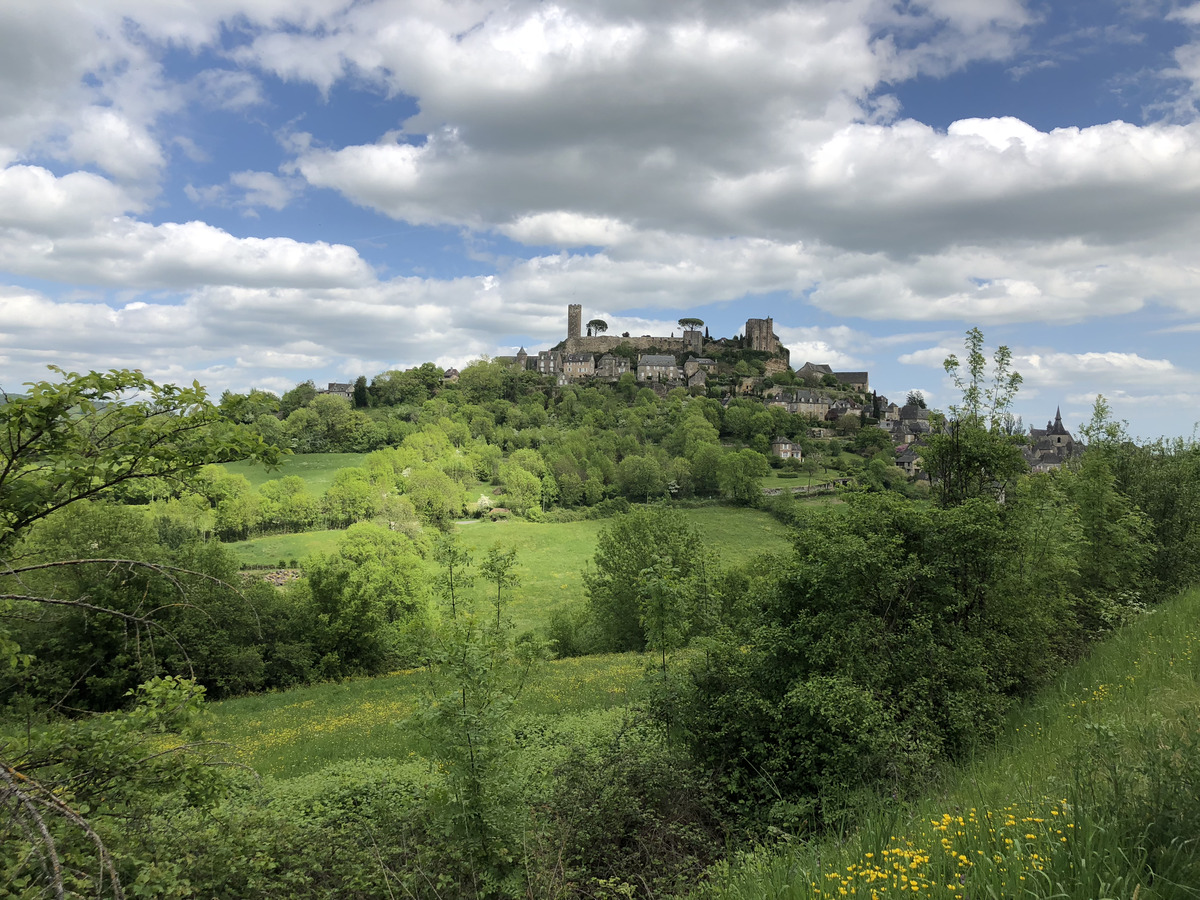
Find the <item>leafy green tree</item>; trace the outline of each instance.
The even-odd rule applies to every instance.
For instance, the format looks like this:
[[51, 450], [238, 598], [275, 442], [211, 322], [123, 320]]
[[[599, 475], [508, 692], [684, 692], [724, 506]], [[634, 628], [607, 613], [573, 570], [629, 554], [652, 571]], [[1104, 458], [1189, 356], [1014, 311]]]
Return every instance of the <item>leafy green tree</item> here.
[[280, 456], [251, 429], [226, 422], [198, 382], [189, 387], [157, 384], [139, 373], [125, 370], [79, 375], [51, 367], [63, 380], [29, 384], [25, 396], [1, 394], [0, 415], [0, 552], [25, 528], [56, 510], [82, 499], [93, 498], [126, 482], [150, 478], [184, 479], [210, 463], [253, 457], [273, 464]]
[[287, 419], [292, 413], [301, 408], [308, 406], [317, 395], [316, 387], [310, 379], [298, 384], [290, 390], [284, 393], [280, 399], [278, 415], [283, 419]]
[[[97, 564], [91, 560], [66, 559], [24, 564], [10, 558], [11, 550], [29, 528], [69, 505], [97, 497], [126, 482], [150, 477], [186, 481], [206, 464], [245, 458], [277, 463], [279, 454], [253, 430], [225, 419], [196, 382], [189, 387], [159, 384], [129, 369], [79, 374], [52, 368], [60, 380], [28, 384], [21, 397], [0, 392], [0, 564], [6, 573], [0, 584], [0, 668], [9, 671], [29, 661], [7, 624], [14, 609], [69, 607], [123, 620], [140, 636], [154, 618], [152, 609], [128, 613], [30, 588], [35, 571], [66, 570]], [[99, 891], [107, 877], [116, 895], [121, 893], [119, 875], [103, 838], [87, 819], [87, 803], [118, 810], [124, 797], [144, 796], [145, 777], [164, 786], [186, 781], [195, 770], [178, 764], [179, 757], [169, 752], [146, 757], [142, 746], [128, 753], [130, 743], [114, 736], [123, 729], [141, 730], [162, 708], [192, 706], [174, 695], [161, 704], [123, 718], [107, 720], [96, 729], [110, 754], [102, 758], [85, 737], [86, 726], [64, 725], [59, 733], [38, 731], [38, 752], [16, 757], [7, 742], [0, 749], [0, 807], [7, 818], [5, 848], [14, 847], [23, 861], [46, 860], [43, 870], [33, 873], [49, 891], [61, 897], [67, 888], [59, 849], [70, 850], [72, 871], [99, 873]], [[169, 567], [117, 558], [106, 565], [134, 571], [169, 572]], [[100, 772], [120, 747], [125, 754], [106, 779]], [[87, 791], [83, 784], [99, 776], [98, 790]], [[182, 685], [182, 695], [195, 697], [194, 686]], [[146, 687], [157, 694], [159, 684]]]
[[449, 605], [452, 620], [457, 618], [459, 605], [463, 591], [474, 583], [474, 577], [470, 570], [472, 561], [469, 551], [464, 548], [458, 536], [452, 533], [442, 533], [434, 540], [434, 559], [440, 568], [435, 583], [438, 590]]
[[321, 514], [321, 501], [309, 492], [306, 482], [298, 476], [287, 476], [282, 479], [269, 481], [260, 486], [258, 492], [261, 499], [261, 516], [264, 527], [293, 531], [307, 530], [315, 525]]
[[462, 611], [438, 632], [427, 657], [429, 685], [425, 702], [413, 718], [443, 776], [431, 790], [432, 814], [453, 850], [449, 855], [452, 871], [442, 874], [441, 883], [453, 885], [453, 895], [474, 898], [517, 895], [524, 890], [520, 869], [527, 813], [521, 797], [520, 767], [513, 765], [517, 747], [512, 731], [512, 709], [545, 653], [538, 642], [512, 643], [512, 624], [500, 617], [502, 591], [511, 575], [515, 552], [492, 550], [480, 569], [498, 585], [496, 627], [484, 627], [472, 613]]
[[643, 618], [645, 597], [642, 573], [648, 570], [675, 573], [679, 579], [688, 580], [698, 571], [705, 556], [711, 552], [704, 547], [698, 533], [678, 511], [647, 508], [638, 508], [615, 519], [599, 532], [592, 568], [584, 573], [584, 582], [588, 597], [588, 605], [603, 647], [611, 651], [644, 650], [648, 644]]
[[500, 466], [500, 480], [505, 492], [504, 504], [515, 512], [523, 514], [532, 508], [541, 509], [542, 484], [539, 478], [520, 466], [510, 463], [506, 463]]
[[933, 481], [937, 499], [944, 506], [958, 505], [974, 497], [1002, 498], [1014, 485], [1016, 480], [1027, 468], [1020, 450], [1023, 438], [1006, 434], [1003, 429], [1004, 419], [1023, 379], [1011, 368], [1012, 356], [1008, 347], [1002, 345], [994, 352], [991, 379], [989, 383], [987, 360], [983, 351], [983, 334], [973, 327], [966, 336], [967, 359], [964, 373], [957, 355], [948, 356], [943, 365], [962, 394], [962, 403], [950, 406], [950, 419], [943, 430], [929, 436], [922, 454], [924, 468]]
[[362, 409], [369, 407], [369, 398], [367, 381], [365, 376], [361, 375], [354, 381], [353, 396], [353, 404], [356, 409]]
[[520, 578], [516, 571], [516, 549], [503, 550], [498, 544], [490, 548], [479, 567], [480, 574], [488, 581], [494, 584], [496, 592], [495, 597], [496, 626], [499, 631], [502, 624], [502, 612], [506, 603], [504, 596], [505, 591], [511, 591], [520, 585]]
[[406, 635], [419, 634], [425, 624], [429, 586], [426, 568], [414, 544], [407, 536], [362, 521], [348, 528], [334, 553], [315, 555], [305, 563], [304, 570], [321, 626], [324, 675], [333, 676], [358, 672], [373, 674], [401, 664], [414, 662], [412, 646], [406, 646]]
[[418, 514], [426, 524], [443, 529], [449, 527], [454, 518], [461, 515], [463, 510], [462, 491], [449, 476], [439, 470], [427, 467], [414, 469], [405, 479], [405, 490]]
[[725, 453], [721, 460], [718, 471], [718, 479], [723, 496], [735, 502], [750, 505], [756, 503], [762, 496], [761, 478], [769, 474], [769, 466], [764, 456], [753, 450], [745, 449], [740, 451]]
[[688, 634], [688, 617], [690, 610], [691, 580], [681, 576], [680, 570], [671, 564], [669, 560], [657, 558], [651, 566], [640, 572], [641, 587], [639, 620], [646, 638], [647, 649], [660, 652], [661, 658], [661, 673], [666, 674], [668, 653], [684, 645]]
[[[959, 759], [996, 733], [1009, 706], [1053, 670], [1056, 646], [1071, 627], [1061, 579], [1070, 558], [1027, 556], [1040, 550], [1070, 547], [1037, 537], [1040, 507], [1027, 505], [1028, 516], [1003, 511], [998, 503], [977, 498], [947, 509], [905, 500], [889, 493], [851, 495], [837, 515], [810, 513], [792, 559], [778, 561], [772, 583], [764, 584], [727, 636], [711, 645], [709, 657], [696, 660], [687, 683], [695, 686], [683, 708], [692, 747], [739, 799], [783, 817], [821, 820], [835, 811], [837, 798], [864, 787], [896, 789], [919, 782], [936, 759]], [[1014, 492], [1010, 504], [1024, 501]]]
[[665, 492], [667, 481], [661, 466], [653, 456], [635, 456], [626, 456], [617, 467], [617, 482], [622, 494], [632, 500], [645, 502], [654, 497], [659, 497]]
[[333, 527], [343, 527], [372, 518], [378, 512], [381, 490], [372, 483], [366, 471], [362, 468], [345, 468], [336, 472], [333, 482], [325, 492], [322, 503], [324, 513]]

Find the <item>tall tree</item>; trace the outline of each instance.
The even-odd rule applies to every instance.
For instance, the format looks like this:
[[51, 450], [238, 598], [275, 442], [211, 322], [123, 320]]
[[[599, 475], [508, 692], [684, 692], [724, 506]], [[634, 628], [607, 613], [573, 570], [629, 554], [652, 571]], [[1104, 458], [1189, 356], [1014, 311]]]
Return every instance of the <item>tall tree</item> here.
[[604, 320], [598, 318], [588, 321], [587, 328], [588, 336], [599, 335], [608, 331], [608, 323]]
[[516, 562], [516, 549], [503, 550], [498, 544], [490, 548], [479, 568], [483, 577], [495, 585], [496, 593], [495, 597], [496, 625], [498, 631], [502, 625], [502, 613], [505, 605], [504, 592], [516, 588], [520, 583], [520, 576], [515, 572]]
[[369, 403], [369, 397], [366, 377], [361, 375], [354, 381], [353, 396], [353, 404], [356, 409], [360, 409], [368, 407]]
[[966, 333], [965, 347], [967, 351], [965, 370], [956, 355], [947, 356], [943, 366], [961, 392], [961, 403], [950, 405], [950, 417], [941, 432], [931, 435], [922, 454], [925, 471], [930, 474], [937, 499], [944, 506], [958, 505], [973, 497], [1003, 498], [1013, 486], [1017, 477], [1027, 468], [1020, 449], [1024, 438], [1004, 433], [1005, 420], [1022, 380], [1021, 375], [1012, 369], [1012, 354], [1007, 346], [999, 346], [994, 354], [990, 382], [983, 335], [977, 327]]

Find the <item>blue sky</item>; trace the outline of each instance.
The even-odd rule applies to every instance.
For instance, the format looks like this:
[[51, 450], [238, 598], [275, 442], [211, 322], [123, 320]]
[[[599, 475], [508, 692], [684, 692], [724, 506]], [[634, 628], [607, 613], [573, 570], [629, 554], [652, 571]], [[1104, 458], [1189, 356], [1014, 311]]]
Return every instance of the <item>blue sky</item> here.
[[427, 361], [460, 366], [480, 356], [546, 348], [564, 337], [568, 302], [620, 332], [669, 333], [682, 315], [703, 317], [714, 335], [739, 334], [747, 317], [772, 316], [796, 366], [807, 360], [870, 372], [874, 388], [894, 398], [919, 388], [939, 407], [955, 399], [940, 363], [972, 325], [1011, 349], [1024, 380], [1016, 411], [1038, 426], [1059, 408], [1075, 428], [1102, 392], [1135, 435], [1189, 435], [1200, 416], [1200, 121], [1200, 4], [1140, 0], [1044, 3], [1017, 0], [629, 2], [251, 0], [66, 2], [0, 4], [0, 386], [13, 391], [54, 364], [73, 369], [137, 366], [160, 380], [200, 380], [215, 392], [348, 379]]

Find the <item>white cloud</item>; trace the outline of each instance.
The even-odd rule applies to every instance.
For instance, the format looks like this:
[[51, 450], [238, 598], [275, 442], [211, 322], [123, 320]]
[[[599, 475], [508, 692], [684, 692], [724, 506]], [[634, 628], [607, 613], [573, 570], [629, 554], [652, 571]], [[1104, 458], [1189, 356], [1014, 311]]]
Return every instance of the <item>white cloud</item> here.
[[50, 237], [77, 231], [102, 217], [119, 215], [139, 208], [140, 204], [114, 183], [100, 176], [84, 172], [74, 172], [59, 178], [43, 167], [15, 165], [0, 169], [0, 229], [16, 228]]
[[0, 268], [12, 273], [55, 281], [146, 289], [166, 288], [180, 290], [205, 285], [239, 285], [263, 287], [286, 287], [299, 286], [324, 288], [365, 284], [374, 279], [371, 270], [352, 247], [317, 242], [305, 243], [286, 238], [238, 238], [203, 222], [171, 223], [154, 226], [122, 216], [97, 223], [88, 231], [47, 240], [13, 228], [0, 229]]
[[193, 88], [200, 102], [213, 107], [231, 110], [240, 111], [263, 104], [265, 100], [259, 80], [251, 73], [239, 70], [221, 69], [208, 69], [198, 74], [193, 83]]

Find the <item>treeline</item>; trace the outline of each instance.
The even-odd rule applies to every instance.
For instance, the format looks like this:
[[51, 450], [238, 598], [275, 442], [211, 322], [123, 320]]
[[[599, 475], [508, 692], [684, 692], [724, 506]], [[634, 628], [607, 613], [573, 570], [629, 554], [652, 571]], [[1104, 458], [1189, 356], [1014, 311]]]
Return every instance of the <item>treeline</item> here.
[[[148, 517], [138, 510], [112, 503], [79, 501], [34, 526], [11, 554], [23, 566], [49, 566], [21, 575], [22, 592], [62, 602], [34, 616], [13, 617], [4, 636], [21, 647], [22, 664], [0, 667], [0, 712], [11, 715], [31, 714], [39, 718], [48, 710], [104, 712], [126, 707], [138, 685], [162, 675], [194, 679], [214, 700], [354, 675], [377, 674], [417, 663], [418, 649], [431, 623], [428, 541], [418, 530], [407, 534], [365, 522], [349, 528], [334, 551], [305, 560], [305, 576], [278, 588], [259, 579], [241, 579], [236, 558], [218, 542], [206, 542], [168, 519]], [[60, 563], [72, 560], [97, 560], [68, 566]]]

